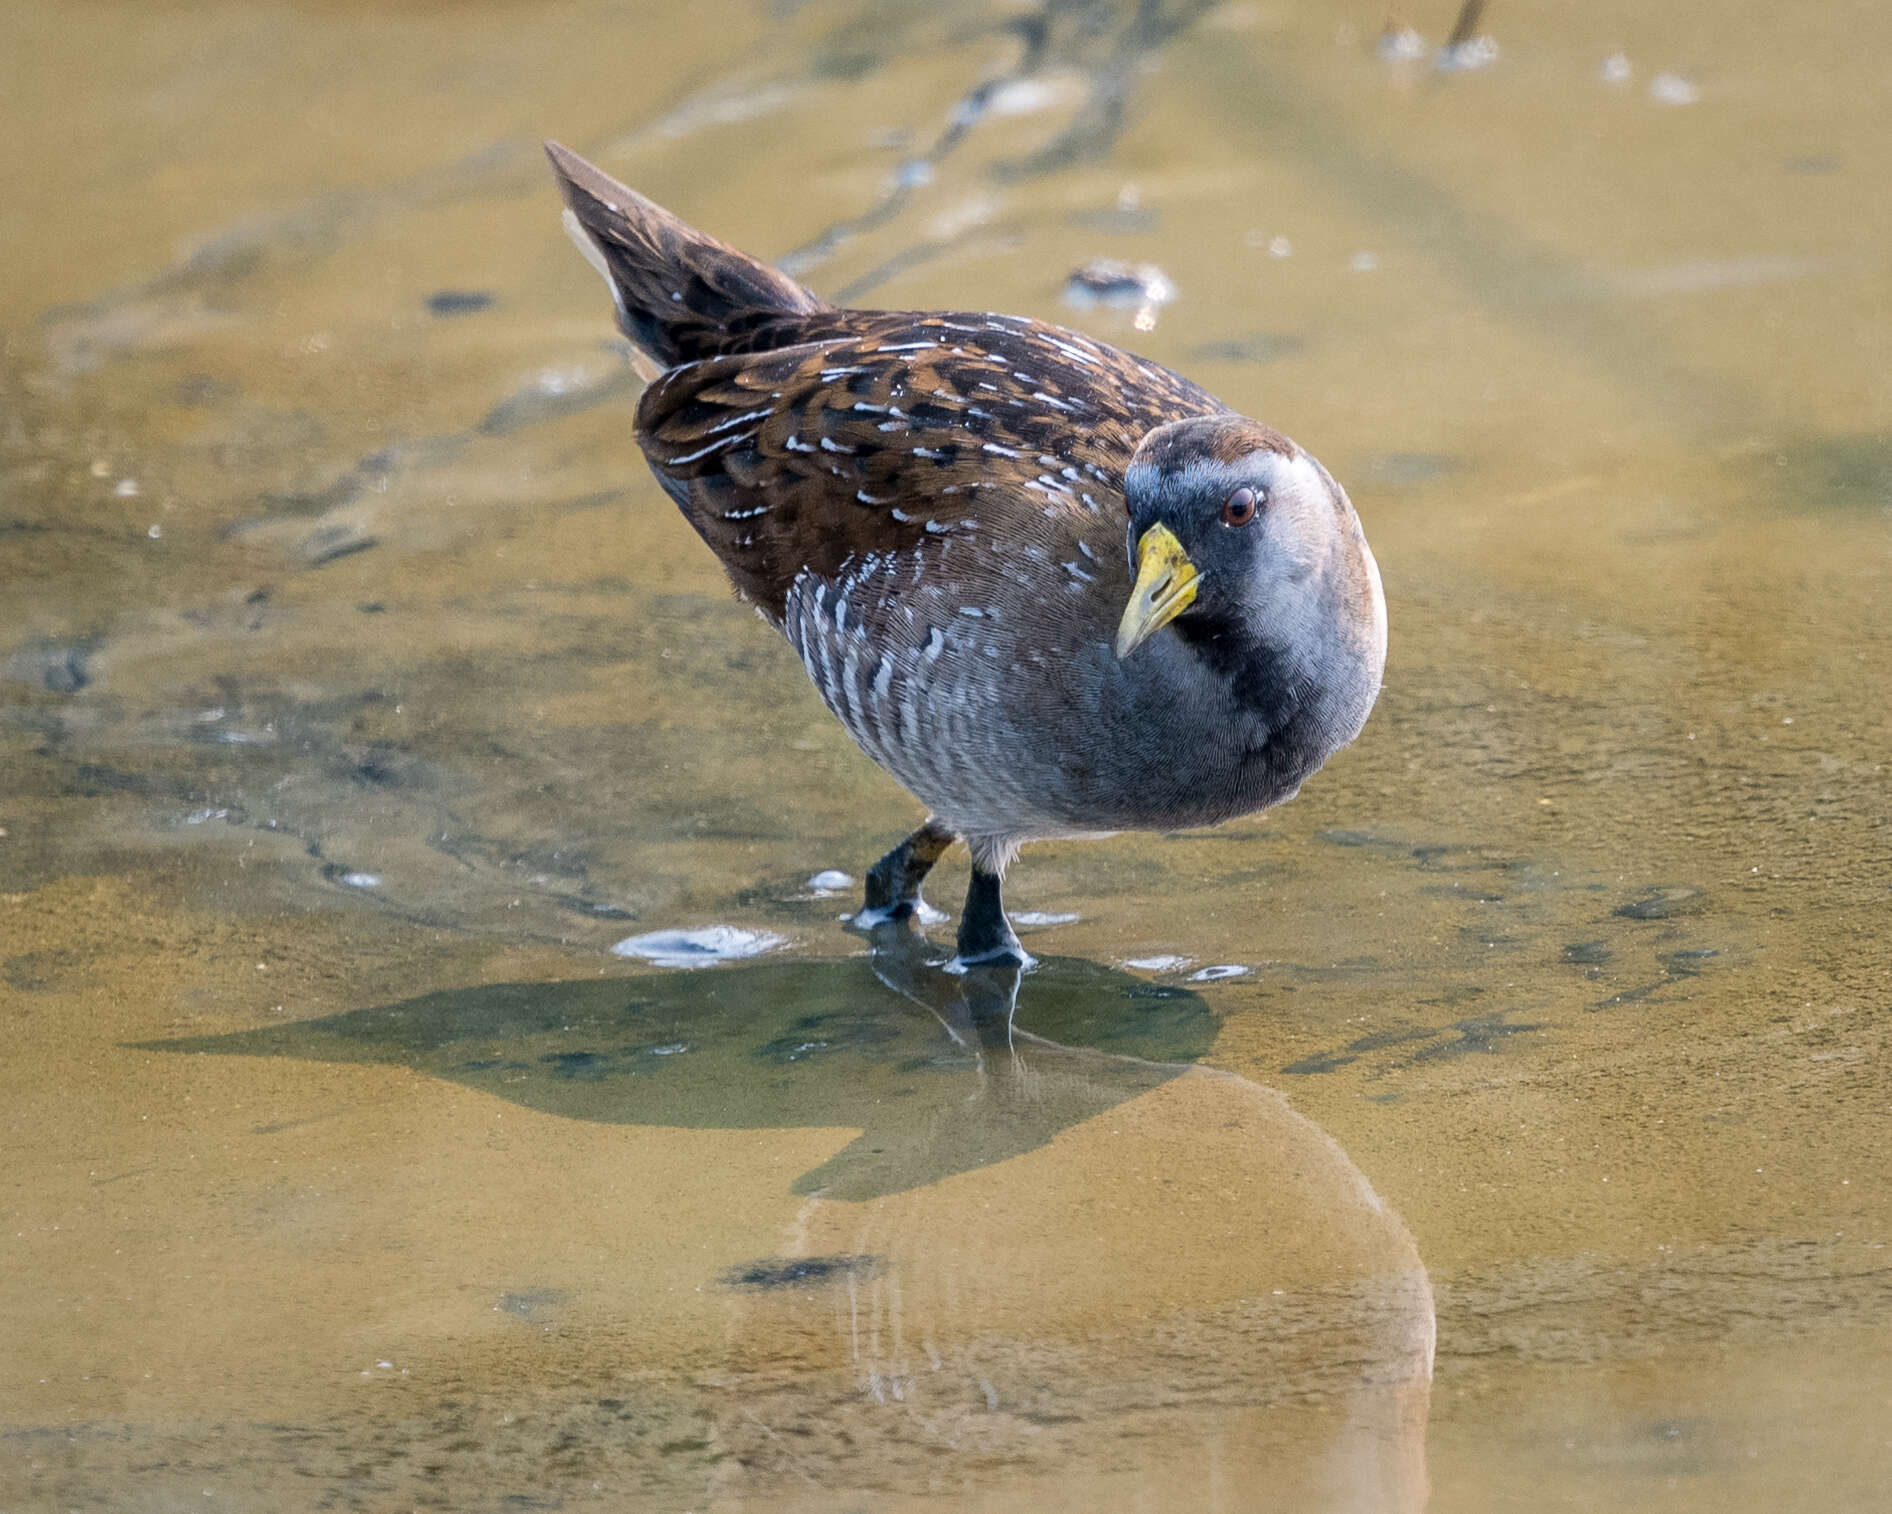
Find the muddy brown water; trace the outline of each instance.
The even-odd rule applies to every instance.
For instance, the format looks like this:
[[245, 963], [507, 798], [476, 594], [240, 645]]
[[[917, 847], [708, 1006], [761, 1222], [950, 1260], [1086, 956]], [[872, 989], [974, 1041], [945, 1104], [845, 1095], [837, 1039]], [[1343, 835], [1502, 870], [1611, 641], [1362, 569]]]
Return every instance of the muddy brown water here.
[[[0, 937], [0, 1132], [0, 1508], [1783, 1510], [1881, 1509], [1892, 1470], [1892, 827], [1892, 197], [1885, 78], [1892, 14], [1864, 5], [1488, 6], [1496, 58], [1457, 73], [1376, 49], [1383, 9], [1356, 5], [232, 4], [0, 7]], [[945, 979], [920, 958], [869, 962], [812, 876], [861, 869], [916, 811], [848, 742], [642, 471], [628, 428], [634, 394], [594, 279], [563, 239], [536, 140], [551, 133], [718, 234], [863, 302], [1020, 310], [1140, 347], [1298, 437], [1349, 484], [1384, 567], [1393, 636], [1386, 692], [1363, 737], [1281, 812], [1209, 833], [1032, 848], [1013, 886], [1044, 968], [1017, 984]], [[1158, 263], [1179, 293], [1153, 317], [1060, 303], [1065, 271], [1099, 256]], [[783, 938], [749, 962], [671, 970], [610, 955], [625, 936], [713, 924]], [[1451, 7], [1400, 7], [1435, 45]]]

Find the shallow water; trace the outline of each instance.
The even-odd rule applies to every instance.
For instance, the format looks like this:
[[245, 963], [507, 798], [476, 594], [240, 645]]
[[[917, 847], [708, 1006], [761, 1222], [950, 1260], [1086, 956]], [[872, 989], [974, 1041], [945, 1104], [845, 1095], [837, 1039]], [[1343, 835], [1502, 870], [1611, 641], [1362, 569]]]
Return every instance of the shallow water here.
[[[890, 1509], [1873, 1509], [1892, 1473], [1892, 1090], [1885, 1014], [1892, 999], [1892, 274], [1882, 7], [1490, 5], [1496, 58], [1449, 74], [1375, 45], [1385, 13], [1359, 5], [628, 5], [0, 7], [0, 93], [9, 103], [0, 248], [0, 1015], [5, 1018], [0, 1507]], [[700, 224], [861, 302], [1020, 310], [1138, 346], [1297, 437], [1350, 486], [1384, 568], [1393, 632], [1386, 693], [1364, 736], [1279, 813], [1209, 833], [1032, 848], [1011, 891], [1040, 970], [1017, 984], [864, 953], [824, 872], [860, 873], [917, 812], [852, 746], [642, 471], [602, 291], [561, 235], [538, 136], [555, 134]], [[613, 945], [720, 926], [781, 944], [720, 966], [662, 968]], [[1159, 268], [1174, 302], [1064, 305], [1067, 275], [1102, 258]], [[1445, 6], [1400, 15], [1437, 45]], [[665, 962], [739, 938], [669, 939]]]

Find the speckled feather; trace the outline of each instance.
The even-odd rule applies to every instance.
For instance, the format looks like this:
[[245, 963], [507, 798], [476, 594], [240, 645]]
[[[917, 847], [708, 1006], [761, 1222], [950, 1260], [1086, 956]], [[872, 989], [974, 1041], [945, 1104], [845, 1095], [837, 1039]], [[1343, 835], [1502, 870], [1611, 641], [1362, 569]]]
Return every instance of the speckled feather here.
[[1087, 653], [1108, 644], [1128, 588], [1123, 471], [1148, 430], [1180, 415], [1222, 412], [1220, 402], [1171, 372], [1075, 333], [1010, 316], [853, 311], [802, 317], [748, 333], [754, 343], [785, 327], [802, 341], [672, 368], [648, 389], [638, 412], [638, 436], [654, 471], [744, 594], [787, 634], [823, 698], [864, 751], [963, 832], [1047, 835], [1094, 831], [1016, 749], [1033, 738], [1017, 721], [1026, 709], [1068, 708], [1074, 724], [1090, 719]]
[[[637, 437], [656, 476], [747, 598], [788, 637], [824, 700], [862, 748], [970, 843], [980, 866], [999, 871], [1024, 838], [1209, 824], [1280, 801], [1364, 719], [1364, 705], [1337, 726], [1302, 697], [1309, 670], [1268, 663], [1266, 690], [1213, 670], [1213, 652], [1161, 635], [1126, 662], [1113, 655], [1113, 632], [1131, 591], [1125, 475], [1134, 458], [1157, 474], [1271, 454], [1298, 468], [1358, 535], [1345, 495], [1291, 442], [1168, 369], [1073, 331], [1013, 315], [834, 309], [785, 276], [700, 233], [562, 149], [550, 148], [581, 249], [611, 284], [621, 329], [659, 369], [637, 408]], [[1173, 456], [1158, 427], [1207, 419]]]
[[638, 412], [638, 437], [650, 464], [743, 593], [779, 623], [790, 588], [803, 573], [831, 579], [870, 554], [916, 552], [932, 559], [955, 539], [955, 576], [962, 582], [1060, 570], [1084, 541], [1119, 554], [1125, 528], [1122, 474], [1144, 433], [1170, 419], [1223, 411], [1221, 403], [1177, 374], [1070, 331], [1013, 316], [832, 310], [783, 320], [746, 333], [751, 344], [778, 337], [781, 346], [690, 363], [666, 372], [646, 392]]

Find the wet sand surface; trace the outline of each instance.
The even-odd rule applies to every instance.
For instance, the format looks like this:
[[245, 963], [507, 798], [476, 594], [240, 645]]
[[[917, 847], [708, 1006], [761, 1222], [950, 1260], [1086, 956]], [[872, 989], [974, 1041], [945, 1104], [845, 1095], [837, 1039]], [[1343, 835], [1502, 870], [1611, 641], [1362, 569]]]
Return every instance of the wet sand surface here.
[[[1303, 1509], [1878, 1509], [1892, 1471], [1892, 946], [1892, 195], [1884, 169], [1891, 18], [1870, 6], [1489, 7], [1496, 57], [1453, 73], [1376, 46], [1384, 11], [1359, 5], [618, 5], [0, 7], [0, 184], [0, 1140], [0, 1508]], [[860, 303], [998, 308], [1064, 321], [1171, 363], [1305, 443], [1350, 487], [1384, 569], [1393, 635], [1385, 694], [1364, 735], [1281, 812], [1207, 833], [1031, 848], [1012, 890], [1043, 968], [1019, 982], [948, 978], [911, 950], [870, 962], [821, 871], [860, 872], [918, 813], [855, 749], [646, 475], [629, 430], [636, 391], [595, 279], [561, 236], [537, 138], [554, 134], [705, 228]], [[1066, 272], [1099, 256], [1158, 263], [1178, 297], [1146, 312], [1062, 303]], [[750, 960], [682, 970], [611, 954], [626, 937], [720, 925], [780, 941]], [[1451, 15], [1401, 11], [1436, 46]]]

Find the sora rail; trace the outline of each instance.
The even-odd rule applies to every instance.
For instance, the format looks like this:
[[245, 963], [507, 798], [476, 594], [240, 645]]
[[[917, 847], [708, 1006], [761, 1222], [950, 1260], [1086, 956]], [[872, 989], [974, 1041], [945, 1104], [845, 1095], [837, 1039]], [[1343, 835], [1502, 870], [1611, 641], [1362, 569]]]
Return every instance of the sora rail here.
[[780, 272], [700, 233], [568, 151], [548, 143], [575, 243], [610, 285], [619, 323], [651, 381], [636, 410], [636, 436], [658, 481], [724, 566], [737, 591], [789, 640], [826, 703], [863, 750], [930, 809], [928, 820], [870, 870], [861, 923], [924, 913], [921, 880], [955, 838], [969, 843], [973, 873], [957, 936], [960, 961], [1028, 960], [1002, 910], [1001, 877], [1025, 840], [1207, 826], [1280, 803], [1361, 729], [1380, 687], [1387, 629], [1378, 569], [1346, 493], [1310, 454], [1170, 370], [1069, 330], [1010, 315], [836, 309]]

